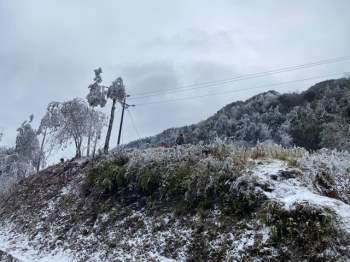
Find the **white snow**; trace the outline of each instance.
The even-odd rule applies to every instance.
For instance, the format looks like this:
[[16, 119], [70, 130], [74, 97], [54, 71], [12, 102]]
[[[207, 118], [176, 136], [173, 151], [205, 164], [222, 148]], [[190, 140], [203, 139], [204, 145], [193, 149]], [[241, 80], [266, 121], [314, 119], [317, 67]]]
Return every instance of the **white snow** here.
[[75, 158], [74, 162], [80, 165], [81, 165], [87, 161], [88, 161], [88, 158], [84, 157], [80, 157], [82, 158], [76, 159]]
[[268, 227], [262, 226], [261, 229], [257, 230], [246, 230], [238, 234], [239, 235], [234, 235], [233, 233], [229, 233], [229, 237], [232, 241], [232, 246], [231, 250], [228, 251], [229, 255], [234, 259], [241, 260], [241, 255], [245, 253], [247, 248], [249, 248], [255, 245], [256, 243], [256, 239], [257, 235], [259, 235], [263, 238], [261, 239], [262, 243], [265, 243], [270, 236], [270, 231]]
[[10, 234], [10, 228], [6, 228], [2, 227], [0, 230], [0, 250], [12, 256], [22, 262], [66, 262], [73, 261], [73, 258], [69, 254], [65, 254], [62, 252], [44, 253], [40, 253], [31, 246], [24, 236], [18, 235]]
[[[253, 175], [257, 177], [259, 181], [267, 183], [271, 186], [272, 192], [263, 191], [268, 198], [276, 200], [281, 203], [284, 204], [285, 208], [290, 208], [293, 204], [306, 201], [307, 202], [314, 205], [324, 207], [334, 211], [343, 227], [346, 231], [350, 232], [350, 205], [347, 204], [339, 200], [318, 194], [310, 185], [308, 186], [304, 183], [301, 178], [295, 177], [297, 178], [284, 179], [280, 178], [280, 171], [285, 170], [292, 170], [288, 166], [286, 162], [278, 160], [264, 160], [262, 164], [258, 164], [253, 170]], [[271, 175], [277, 176], [277, 180], [272, 180]]]
[[[311, 182], [312, 174], [311, 165], [309, 170], [303, 170], [289, 167], [286, 161], [276, 160], [260, 160], [255, 162], [255, 166], [246, 171], [252, 171], [252, 176], [256, 177], [257, 181], [268, 185], [272, 192], [264, 191], [264, 193], [268, 198], [283, 204], [287, 210], [297, 203], [306, 201], [313, 205], [323, 207], [333, 211], [336, 215], [338, 221], [346, 231], [350, 233], [350, 205], [336, 199], [321, 195], [313, 186]], [[143, 228], [132, 234], [123, 236], [124, 240], [120, 246], [111, 255], [122, 260], [144, 260], [152, 258], [157, 261], [171, 262], [175, 260], [162, 256], [157, 247], [162, 247], [166, 245], [166, 239], [172, 236], [182, 240], [187, 243], [179, 252], [177, 261], [185, 261], [187, 255], [187, 246], [192, 237], [192, 231], [177, 224], [170, 223], [172, 217], [169, 213], [157, 221], [149, 217], [142, 211], [137, 211], [132, 214], [126, 219], [121, 220], [115, 223], [114, 227], [123, 226], [128, 223], [128, 219], [135, 218], [139, 218], [144, 224]], [[77, 261], [72, 253], [62, 251], [58, 248], [49, 252], [40, 251], [31, 244], [24, 235], [16, 234], [11, 231], [12, 225], [5, 227], [0, 227], [0, 250], [5, 252], [22, 261], [46, 262]], [[262, 226], [259, 230], [249, 229], [239, 232], [231, 232], [226, 235], [221, 235], [209, 244], [214, 248], [219, 248], [222, 242], [227, 238], [232, 240], [232, 248], [229, 252], [230, 256], [238, 260], [247, 248], [254, 246], [258, 235], [262, 238], [262, 242], [266, 242], [270, 236], [270, 230], [266, 227]], [[42, 217], [46, 216], [54, 210], [57, 198], [47, 201], [47, 205], [43, 212]], [[107, 258], [104, 253], [97, 251], [91, 255], [89, 261], [100, 261]], [[93, 233], [87, 236], [82, 236], [78, 239], [81, 243], [99, 241]], [[282, 177], [280, 171], [291, 171], [292, 169], [301, 175], [288, 179]], [[166, 230], [154, 233], [153, 230], [155, 223], [165, 223]], [[98, 219], [98, 223], [100, 223], [108, 221], [108, 215], [102, 213]], [[71, 187], [67, 186], [61, 190], [61, 195], [65, 195], [73, 191]], [[111, 231], [109, 237], [111, 241], [117, 241], [116, 232]], [[150, 248], [143, 250], [138, 249], [146, 242], [149, 243]], [[213, 216], [220, 216], [220, 209], [214, 209]], [[343, 160], [342, 170], [348, 168], [348, 164]], [[208, 161], [214, 161], [210, 157]], [[204, 160], [202, 165], [207, 164]], [[37, 237], [42, 238], [38, 233]], [[278, 179], [270, 177], [273, 176]]]

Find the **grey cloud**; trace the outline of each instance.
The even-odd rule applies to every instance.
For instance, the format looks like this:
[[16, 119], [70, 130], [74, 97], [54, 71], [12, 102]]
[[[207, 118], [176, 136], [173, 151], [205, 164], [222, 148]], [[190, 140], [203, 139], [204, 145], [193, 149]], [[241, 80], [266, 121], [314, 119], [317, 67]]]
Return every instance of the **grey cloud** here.
[[[16, 127], [31, 113], [35, 113], [37, 122], [43, 114], [47, 103], [53, 100], [66, 100], [75, 97], [85, 97], [88, 85], [92, 80], [94, 68], [101, 66], [104, 71], [102, 77], [106, 85], [120, 75], [125, 79], [130, 94], [175, 88], [184, 85], [222, 79], [236, 75], [256, 72], [338, 56], [349, 55], [350, 35], [350, 17], [348, 13], [350, 5], [349, 0], [300, 1], [216, 1], [205, 0], [168, 2], [159, 0], [122, 2], [116, 1], [50, 1], [40, 0], [26, 1], [0, 1], [0, 126], [5, 128], [4, 144], [10, 145], [14, 143]], [[244, 99], [263, 90], [248, 90], [230, 95], [211, 97], [145, 106], [138, 106], [133, 109], [135, 121], [142, 136], [154, 134], [165, 128], [198, 122], [214, 113], [224, 105], [238, 99]], [[340, 71], [349, 71], [350, 62], [344, 63], [237, 83], [231, 86], [202, 89], [189, 92], [164, 95], [142, 100], [134, 100], [135, 104], [150, 101], [180, 98], [227, 90], [231, 88], [246, 88], [257, 85]], [[124, 141], [138, 137], [127, 118]], [[290, 86], [279, 90], [303, 90], [312, 83], [308, 83]], [[115, 143], [117, 128], [115, 127], [112, 143]], [[102, 110], [109, 114], [109, 106]], [[121, 114], [118, 107], [117, 121]]]
[[200, 49], [202, 51], [206, 51], [210, 50], [224, 47], [225, 48], [229, 47], [230, 48], [234, 47], [234, 42], [228, 32], [222, 31], [211, 33], [201, 29], [190, 28], [180, 33], [175, 34], [167, 37], [158, 37], [149, 42], [147, 46], [151, 48], [173, 48], [186, 50], [187, 49], [191, 50], [191, 51]]

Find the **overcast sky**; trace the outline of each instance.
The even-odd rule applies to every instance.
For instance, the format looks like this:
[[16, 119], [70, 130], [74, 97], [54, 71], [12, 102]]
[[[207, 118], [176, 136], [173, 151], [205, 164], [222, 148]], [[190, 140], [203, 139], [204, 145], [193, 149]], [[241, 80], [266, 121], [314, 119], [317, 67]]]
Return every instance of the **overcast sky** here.
[[[124, 142], [155, 134], [170, 127], [194, 123], [206, 118], [228, 103], [248, 98], [253, 95], [271, 88], [281, 92], [304, 90], [314, 83], [330, 77], [330, 74], [350, 71], [349, 61], [265, 77], [214, 88], [202, 88], [186, 92], [170, 93], [139, 99], [135, 96], [141, 93], [181, 87], [185, 85], [229, 78], [234, 76], [343, 56], [350, 55], [350, 0], [295, 0], [215, 1], [209, 0], [143, 1], [37, 0], [0, 0], [0, 127], [5, 133], [2, 144], [14, 145], [16, 129], [32, 112], [36, 118], [35, 126], [42, 116], [48, 103], [52, 101], [63, 101], [78, 97], [85, 97], [93, 77], [93, 69], [101, 66], [103, 70], [103, 83], [108, 86], [117, 76], [122, 76], [127, 86], [127, 91], [131, 96], [129, 101], [137, 106], [130, 110], [136, 126], [130, 122], [130, 114], [126, 115]], [[321, 78], [294, 84], [254, 89], [227, 94], [165, 103], [146, 104], [151, 102], [178, 99], [251, 87], [316, 76]], [[113, 133], [112, 145], [115, 145], [120, 112], [119, 106]], [[103, 111], [109, 113], [110, 107], [109, 103]]]

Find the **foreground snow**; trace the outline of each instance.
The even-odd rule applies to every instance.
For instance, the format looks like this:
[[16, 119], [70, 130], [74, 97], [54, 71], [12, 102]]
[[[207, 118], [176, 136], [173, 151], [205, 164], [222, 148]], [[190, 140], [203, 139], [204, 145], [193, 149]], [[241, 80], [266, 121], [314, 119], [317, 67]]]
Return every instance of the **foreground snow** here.
[[[289, 171], [293, 169], [288, 168], [288, 164], [286, 162], [278, 160], [267, 160], [260, 164], [255, 168], [253, 170], [253, 175], [257, 177], [260, 181], [268, 184], [271, 188], [271, 192], [264, 192], [269, 199], [272, 199], [284, 204], [285, 208], [289, 208], [296, 203], [305, 201], [313, 205], [316, 205], [325, 208], [327, 208], [334, 212], [345, 230], [350, 234], [350, 205], [347, 204], [339, 200], [318, 194], [312, 187], [304, 182], [301, 177], [290, 178], [288, 179], [281, 177], [281, 171]], [[294, 169], [297, 173], [302, 171]]]
[[38, 250], [29, 245], [29, 243], [25, 237], [21, 235], [14, 235], [9, 232], [9, 228], [0, 228], [0, 251], [10, 255], [14, 258], [22, 262], [54, 262], [73, 261], [72, 257], [59, 251], [56, 251], [52, 253], [42, 253]]
[[[60, 165], [47, 171], [48, 176], [36, 176], [36, 180], [43, 179], [43, 183], [37, 183], [41, 196], [35, 189], [35, 179], [29, 183], [29, 189], [19, 191], [12, 196], [16, 205], [6, 204], [3, 214], [8, 214], [7, 220], [0, 221], [0, 250], [20, 261], [56, 262], [61, 261], [183, 261], [190, 259], [195, 245], [211, 233], [207, 248], [215, 254], [224, 250], [223, 258], [235, 261], [244, 261], [251, 253], [258, 258], [262, 254], [265, 259], [274, 258], [279, 251], [273, 244], [273, 230], [256, 209], [246, 210], [246, 206], [236, 205], [236, 209], [258, 215], [250, 217], [240, 216], [233, 212], [225, 216], [220, 201], [206, 210], [205, 220], [197, 213], [181, 216], [175, 215], [174, 209], [166, 209], [156, 214], [150, 214], [144, 206], [129, 209], [125, 212], [116, 205], [111, 208], [98, 211], [91, 225], [87, 225], [87, 217], [80, 217], [74, 228], [67, 222], [69, 217], [80, 211], [81, 205], [73, 209], [78, 200], [86, 200], [78, 192], [82, 185], [78, 183], [84, 178], [81, 167], [85, 165], [85, 160], [75, 162], [63, 173]], [[328, 152], [312, 155], [296, 150], [291, 152], [292, 159], [298, 159], [297, 164], [288, 160], [277, 160], [278, 156], [265, 156], [254, 157], [243, 152], [244, 165], [233, 161], [234, 157], [239, 155], [229, 150], [228, 157], [217, 159], [214, 155], [203, 156], [201, 149], [197, 151], [184, 151], [180, 154], [175, 150], [158, 150], [143, 152], [132, 152], [133, 157], [129, 160], [129, 165], [136, 165], [138, 170], [142, 168], [141, 164], [150, 163], [157, 168], [165, 161], [164, 167], [173, 164], [181, 158], [185, 159], [189, 158], [196, 159], [191, 167], [199, 173], [189, 173], [201, 176], [207, 172], [211, 172], [202, 188], [211, 188], [212, 184], [217, 185], [228, 185], [234, 194], [227, 194], [228, 198], [238, 202], [240, 198], [235, 195], [250, 197], [262, 207], [270, 202], [279, 203], [287, 210], [294, 210], [295, 204], [306, 202], [312, 206], [319, 207], [326, 213], [335, 214], [337, 229], [348, 235], [350, 231], [350, 207], [346, 190], [349, 184], [350, 156], [344, 153], [334, 154]], [[332, 184], [338, 194], [334, 198], [323, 191], [316, 179], [324, 170], [333, 179]], [[226, 174], [220, 183], [214, 179], [219, 176], [220, 172]], [[35, 213], [30, 214], [38, 198], [40, 200]], [[64, 177], [62, 185], [58, 186], [57, 176]], [[34, 201], [23, 203], [31, 193]], [[285, 159], [285, 152], [281, 152], [279, 159]], [[350, 256], [339, 253], [338, 257], [347, 258]], [[346, 242], [342, 247], [347, 248], [350, 242]], [[17, 200], [22, 192], [22, 202]], [[272, 155], [276, 155], [274, 151], [269, 149]], [[203, 226], [198, 233], [199, 225]], [[261, 148], [257, 151], [261, 156]], [[235, 164], [241, 169], [237, 171]], [[225, 219], [231, 220], [225, 224]], [[68, 228], [64, 231], [66, 224]], [[260, 251], [267, 253], [256, 253]]]

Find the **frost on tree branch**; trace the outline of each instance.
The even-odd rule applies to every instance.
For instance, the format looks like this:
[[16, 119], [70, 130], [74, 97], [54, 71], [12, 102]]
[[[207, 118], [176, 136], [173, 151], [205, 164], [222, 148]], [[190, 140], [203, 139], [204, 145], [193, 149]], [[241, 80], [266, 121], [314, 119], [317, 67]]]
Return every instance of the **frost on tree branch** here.
[[106, 97], [106, 91], [104, 90], [107, 88], [99, 84], [103, 81], [101, 77], [102, 69], [100, 68], [94, 70], [95, 75], [94, 82], [95, 83], [90, 84], [88, 88], [89, 88], [89, 93], [87, 96], [87, 100], [90, 106], [92, 107], [96, 107], [98, 106], [103, 107], [105, 106], [107, 102]]
[[34, 170], [34, 168], [37, 164], [39, 157], [39, 144], [37, 136], [37, 131], [32, 128], [31, 123], [33, 120], [34, 115], [30, 115], [29, 121], [24, 121], [21, 125], [17, 130], [16, 144], [14, 148], [0, 148], [0, 192], [7, 189], [19, 180], [31, 174]]
[[[102, 130], [105, 125], [105, 116], [103, 113], [95, 111], [88, 106], [88, 104], [81, 99], [76, 98], [72, 100], [64, 102], [53, 102], [48, 105], [47, 111], [41, 122], [39, 129], [39, 133], [42, 134], [43, 138], [41, 152], [44, 152], [43, 147], [48, 143], [53, 148], [63, 148], [73, 143], [76, 150], [76, 157], [82, 157], [83, 142], [89, 138], [94, 140], [94, 150], [97, 142], [100, 137]], [[48, 141], [45, 142], [45, 137]]]

